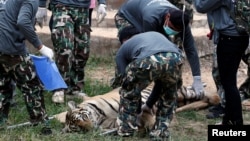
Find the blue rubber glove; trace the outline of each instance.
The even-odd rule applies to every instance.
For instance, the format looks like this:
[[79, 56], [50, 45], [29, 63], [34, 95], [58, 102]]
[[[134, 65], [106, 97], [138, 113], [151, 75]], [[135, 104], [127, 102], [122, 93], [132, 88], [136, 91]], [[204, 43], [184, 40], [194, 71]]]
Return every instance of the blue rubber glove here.
[[198, 99], [203, 99], [204, 95], [204, 89], [203, 85], [201, 81], [201, 76], [194, 76], [193, 78], [193, 82], [192, 87], [197, 96], [195, 97]]

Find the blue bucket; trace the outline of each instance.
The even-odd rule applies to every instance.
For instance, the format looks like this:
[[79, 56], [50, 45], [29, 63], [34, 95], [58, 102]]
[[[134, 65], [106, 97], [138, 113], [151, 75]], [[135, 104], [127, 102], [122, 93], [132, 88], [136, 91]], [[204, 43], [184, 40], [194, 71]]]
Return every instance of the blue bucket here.
[[30, 55], [35, 65], [36, 71], [37, 74], [40, 79], [45, 87], [46, 90], [51, 91], [58, 89], [64, 88], [68, 88], [59, 71], [54, 61], [49, 61], [51, 60], [44, 56], [42, 56]]

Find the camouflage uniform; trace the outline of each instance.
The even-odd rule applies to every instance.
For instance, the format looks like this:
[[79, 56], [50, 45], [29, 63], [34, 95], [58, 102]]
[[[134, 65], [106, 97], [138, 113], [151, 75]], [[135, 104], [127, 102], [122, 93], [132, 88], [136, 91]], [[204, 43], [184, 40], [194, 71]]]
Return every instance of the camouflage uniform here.
[[28, 112], [30, 116], [30, 121], [36, 123], [36, 122], [45, 121], [47, 122], [48, 117], [47, 116], [44, 103], [43, 88], [43, 87], [40, 81], [36, 75], [35, 69], [33, 63], [28, 55], [24, 56], [19, 55], [7, 55], [0, 53], [0, 124], [4, 124], [7, 121], [11, 102], [13, 96], [13, 92], [12, 81], [13, 79], [15, 81], [17, 86], [20, 90], [24, 97], [25, 102]]
[[242, 58], [242, 59], [247, 65], [248, 66], [247, 71], [248, 69], [247, 73], [247, 77], [243, 83], [241, 85], [239, 89], [242, 99], [243, 100], [249, 98], [250, 98], [250, 45], [246, 50], [245, 54]]
[[[192, 0], [186, 0], [185, 2], [182, 0], [167, 0], [176, 6], [177, 8], [182, 9], [183, 9], [183, 5], [185, 5], [185, 12], [189, 15], [190, 19], [190, 22], [188, 23], [192, 24], [193, 18], [193, 13]], [[116, 14], [115, 17], [115, 23], [116, 27], [118, 30], [118, 35], [117, 35], [119, 38], [119, 33], [124, 27], [131, 26], [131, 22], [130, 24], [129, 21], [122, 17]], [[184, 50], [182, 44], [183, 43], [181, 37], [177, 35], [178, 36], [169, 36], [168, 39], [170, 40], [178, 46], [183, 50]], [[183, 54], [184, 56], [184, 51]]]
[[150, 135], [154, 136], [163, 137], [168, 137], [168, 128], [171, 121], [173, 117], [173, 113], [177, 105], [176, 101], [177, 95], [177, 89], [179, 89], [182, 84], [182, 73], [181, 66], [183, 62], [183, 58], [180, 54], [172, 53], [158, 53], [142, 59], [139, 59], [132, 62], [127, 66], [126, 71], [126, 75], [123, 79], [122, 87], [120, 90], [120, 103], [121, 101], [120, 108], [119, 120], [121, 123], [118, 132], [119, 135], [128, 136], [132, 134], [138, 128], [135, 122], [138, 113], [137, 108], [140, 107], [140, 103], [141, 97], [140, 92], [145, 88], [153, 81], [160, 81], [163, 83], [157, 106], [158, 109], [156, 113], [156, 123]]
[[180, 9], [182, 10], [183, 9], [183, 5], [185, 5], [185, 12], [189, 15], [190, 19], [190, 23], [192, 23], [193, 19], [193, 9], [192, 5], [193, 1], [191, 0], [167, 0], [170, 2]]
[[[133, 26], [132, 24], [128, 22], [129, 21], [124, 18], [116, 14], [115, 16], [115, 20], [116, 28], [118, 29], [118, 33], [117, 37], [119, 37], [120, 32], [123, 28], [131, 26]], [[181, 37], [177, 35], [178, 36], [168, 36], [167, 38], [172, 42], [178, 46], [182, 51], [182, 55], [184, 55], [185, 57], [184, 49], [182, 45], [183, 42], [182, 41]]]
[[116, 27], [118, 29], [118, 33], [117, 37], [119, 37], [120, 32], [124, 27], [133, 26], [130, 22], [129, 24], [129, 21], [122, 17], [117, 14], [116, 14], [114, 18]]
[[50, 8], [52, 12], [53, 19], [52, 32], [52, 40], [54, 48], [57, 66], [58, 66], [59, 70], [68, 86], [68, 91], [65, 93], [80, 92], [84, 85], [84, 68], [89, 57], [90, 47], [89, 49], [90, 35], [91, 30], [90, 28], [88, 18], [88, 8], [79, 8], [67, 6], [59, 5], [61, 4], [53, 5], [51, 3]]

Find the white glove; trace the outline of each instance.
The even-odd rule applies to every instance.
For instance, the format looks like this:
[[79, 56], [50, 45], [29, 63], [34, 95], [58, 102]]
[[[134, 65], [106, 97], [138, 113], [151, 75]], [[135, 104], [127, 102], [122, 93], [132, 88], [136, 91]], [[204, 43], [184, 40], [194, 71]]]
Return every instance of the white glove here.
[[106, 12], [106, 8], [105, 10], [106, 6], [105, 4], [99, 4], [97, 11], [97, 18], [96, 16], [97, 20], [98, 23], [102, 22], [105, 17], [107, 13]]
[[192, 87], [197, 96], [197, 99], [203, 99], [204, 95], [204, 89], [203, 85], [201, 81], [201, 77], [199, 76], [194, 76], [193, 78], [193, 82]]
[[36, 22], [42, 29], [43, 25], [43, 24], [47, 22], [47, 9], [45, 8], [39, 7], [37, 12], [36, 15]]
[[39, 51], [41, 54], [47, 57], [52, 61], [53, 61], [54, 54], [52, 49], [48, 47], [47, 47], [44, 45], [42, 45], [42, 47]]

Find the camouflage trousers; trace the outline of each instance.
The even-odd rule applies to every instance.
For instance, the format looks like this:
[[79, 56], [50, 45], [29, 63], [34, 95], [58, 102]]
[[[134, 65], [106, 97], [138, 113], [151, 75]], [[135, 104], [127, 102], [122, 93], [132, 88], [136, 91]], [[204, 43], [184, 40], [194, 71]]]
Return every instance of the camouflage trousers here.
[[[219, 73], [217, 61], [216, 49], [216, 45], [214, 48], [213, 56], [212, 69], [212, 73], [213, 79], [215, 83], [217, 90], [219, 97], [220, 95], [221, 101], [220, 103], [222, 107], [225, 107], [225, 97], [224, 90], [221, 83]], [[247, 64], [248, 68], [246, 69], [248, 69], [247, 73], [247, 77], [244, 82], [243, 82], [239, 88], [239, 89], [241, 96], [242, 100], [247, 99], [245, 98], [250, 98], [250, 65], [250, 48], [249, 46], [246, 50], [246, 51], [242, 58], [243, 62]]]
[[90, 49], [89, 45], [90, 39], [90, 34], [91, 30], [89, 24], [88, 16], [89, 16], [89, 8], [82, 8], [68, 7], [60, 5], [51, 5], [52, 14], [53, 18], [52, 27], [52, 33], [51, 38], [53, 43], [55, 54], [55, 60], [60, 72], [68, 86], [68, 93], [76, 91], [81, 91], [84, 85], [84, 69], [87, 61], [89, 57]]
[[33, 63], [28, 55], [28, 54], [23, 56], [17, 55], [8, 55], [0, 53], [0, 124], [5, 124], [3, 123], [7, 121], [9, 113], [11, 101], [13, 96], [14, 87], [13, 86], [12, 81], [14, 81], [19, 89], [23, 95], [28, 112], [30, 117], [30, 121], [33, 122], [44, 121], [42, 120], [47, 119], [47, 116], [44, 103], [43, 88], [43, 86], [41, 82], [37, 76], [35, 70]]
[[243, 98], [250, 98], [250, 46], [248, 46], [248, 47], [245, 52], [245, 53], [242, 58], [243, 61], [246, 65], [247, 63], [248, 68], [247, 69], [247, 77], [243, 83], [241, 85], [239, 89], [240, 93], [245, 97]]
[[118, 117], [120, 125], [118, 129], [118, 135], [129, 135], [133, 134], [133, 132], [139, 130], [135, 122], [138, 112], [138, 108], [141, 108], [141, 91], [147, 87], [150, 83], [154, 81], [158, 81], [162, 82], [162, 87], [160, 91], [159, 96], [157, 103], [156, 122], [154, 129], [167, 129], [169, 124], [172, 119], [174, 110], [176, 109], [177, 103], [177, 89], [179, 89], [182, 83], [182, 71], [181, 67], [183, 63], [183, 58], [180, 54], [174, 53], [158, 53], [143, 59], [138, 59], [132, 62], [127, 66], [126, 71], [126, 75], [123, 79], [122, 86], [119, 91], [120, 95], [120, 102], [119, 115]]

